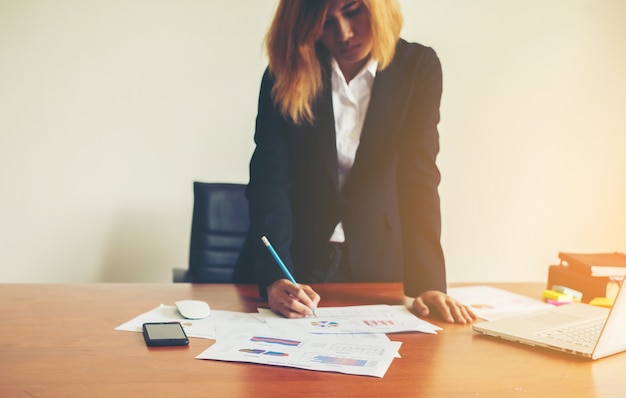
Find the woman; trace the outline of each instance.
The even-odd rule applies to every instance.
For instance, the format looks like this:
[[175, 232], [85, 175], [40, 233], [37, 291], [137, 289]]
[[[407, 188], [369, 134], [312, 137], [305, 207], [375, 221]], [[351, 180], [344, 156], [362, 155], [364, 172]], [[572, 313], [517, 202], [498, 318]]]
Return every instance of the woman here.
[[295, 285], [287, 279], [261, 242], [261, 236], [266, 235], [297, 281], [304, 283], [403, 281], [409, 304], [419, 315], [427, 316], [433, 308], [448, 322], [469, 323], [475, 317], [471, 311], [446, 295], [445, 263], [440, 243], [440, 207], [438, 189], [440, 177], [436, 162], [439, 146], [437, 129], [442, 80], [439, 60], [432, 49], [400, 39], [402, 18], [397, 0], [281, 0], [266, 38], [269, 65], [262, 79], [255, 135], [256, 148], [250, 163], [250, 180], [247, 191], [250, 207], [251, 227], [236, 270], [236, 281], [252, 270], [256, 275], [262, 297], [267, 297], [270, 308], [287, 317], [300, 317], [310, 314], [321, 298], [309, 285]]

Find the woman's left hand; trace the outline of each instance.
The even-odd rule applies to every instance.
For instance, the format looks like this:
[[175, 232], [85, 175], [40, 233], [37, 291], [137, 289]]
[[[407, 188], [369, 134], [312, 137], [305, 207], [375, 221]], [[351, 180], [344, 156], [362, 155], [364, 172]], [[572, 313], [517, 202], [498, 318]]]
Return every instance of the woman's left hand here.
[[413, 302], [413, 309], [421, 316], [428, 317], [430, 314], [431, 309], [437, 310], [442, 317], [446, 322], [464, 324], [472, 323], [476, 319], [476, 315], [467, 307], [451, 297], [444, 293], [439, 291], [432, 290], [421, 293]]

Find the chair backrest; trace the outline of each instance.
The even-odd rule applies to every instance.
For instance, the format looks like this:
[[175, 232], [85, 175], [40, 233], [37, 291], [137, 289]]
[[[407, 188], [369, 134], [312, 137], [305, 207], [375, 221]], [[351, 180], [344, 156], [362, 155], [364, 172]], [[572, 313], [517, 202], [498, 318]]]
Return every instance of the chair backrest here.
[[192, 283], [231, 283], [236, 262], [244, 242], [249, 225], [248, 204], [245, 195], [246, 185], [231, 183], [212, 183], [194, 182], [194, 200], [189, 259], [189, 276]]

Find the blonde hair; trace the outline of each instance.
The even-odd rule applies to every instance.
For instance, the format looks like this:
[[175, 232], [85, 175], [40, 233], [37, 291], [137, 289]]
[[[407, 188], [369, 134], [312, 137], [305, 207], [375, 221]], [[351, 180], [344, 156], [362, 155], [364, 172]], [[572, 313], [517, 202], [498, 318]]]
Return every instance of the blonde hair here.
[[[283, 116], [298, 124], [305, 122], [312, 123], [314, 119], [312, 104], [323, 89], [322, 63], [328, 62], [328, 53], [316, 43], [321, 35], [329, 3], [329, 0], [280, 0], [270, 27], [265, 37], [265, 44], [269, 62], [269, 70], [275, 81], [272, 91], [272, 97]], [[371, 57], [378, 61], [378, 69], [382, 70], [393, 60], [403, 21], [398, 0], [362, 0], [368, 12], [373, 39]]]

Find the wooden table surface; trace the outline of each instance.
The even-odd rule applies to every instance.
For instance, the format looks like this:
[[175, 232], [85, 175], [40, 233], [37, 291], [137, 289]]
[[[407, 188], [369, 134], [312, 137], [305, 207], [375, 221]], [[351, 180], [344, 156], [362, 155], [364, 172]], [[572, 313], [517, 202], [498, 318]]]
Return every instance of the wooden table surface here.
[[[0, 398], [65, 397], [275, 397], [288, 394], [303, 397], [567, 397], [626, 397], [626, 385], [620, 376], [626, 373], [626, 354], [620, 354], [593, 362], [537, 348], [523, 346], [476, 334], [470, 326], [452, 325], [429, 319], [445, 329], [436, 335], [408, 333], [390, 335], [391, 339], [401, 341], [400, 357], [394, 360], [384, 378], [348, 375], [262, 365], [199, 360], [194, 357], [212, 344], [213, 340], [192, 338], [188, 347], [147, 348], [140, 333], [114, 331], [115, 327], [162, 303], [170, 305], [181, 299], [205, 299], [214, 309], [250, 312], [267, 305], [258, 298], [255, 285], [127, 284], [0, 284]], [[402, 303], [402, 284], [330, 284], [314, 286], [322, 297], [322, 306]], [[539, 298], [542, 286], [538, 284], [490, 284], [497, 287]]]

